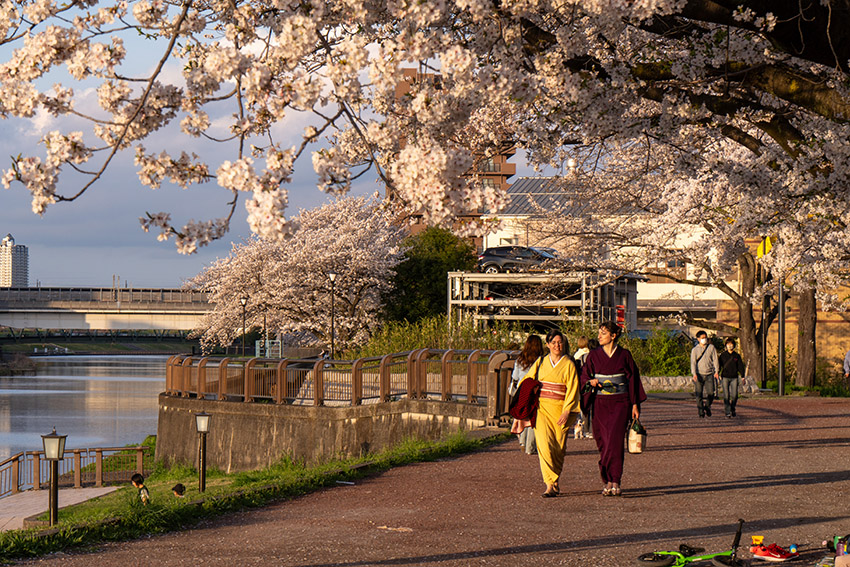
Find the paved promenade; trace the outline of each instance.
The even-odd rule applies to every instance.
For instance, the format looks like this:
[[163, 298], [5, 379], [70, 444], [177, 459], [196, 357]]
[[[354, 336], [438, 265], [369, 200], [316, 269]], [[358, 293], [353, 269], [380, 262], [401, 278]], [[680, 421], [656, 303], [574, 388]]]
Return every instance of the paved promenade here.
[[[721, 403], [711, 418], [698, 420], [693, 402], [672, 396], [653, 396], [644, 406], [644, 422], [649, 431], [648, 451], [641, 455], [627, 455], [623, 498], [601, 497], [594, 440], [569, 440], [560, 498], [544, 499], [537, 458], [525, 455], [513, 440], [473, 454], [407, 466], [260, 509], [246, 511], [198, 524], [184, 531], [128, 542], [107, 544], [94, 551], [58, 554], [22, 564], [67, 566], [194, 565], [217, 566], [312, 566], [335, 567], [440, 565], [625, 567], [639, 554], [656, 548], [671, 549], [684, 542], [718, 551], [730, 547], [737, 519], [745, 519], [744, 543], [754, 534], [764, 535], [766, 543], [799, 544], [802, 556], [788, 565], [811, 566], [823, 555], [821, 540], [850, 531], [850, 400], [809, 398], [754, 398], [741, 401], [738, 419], [724, 419]], [[741, 556], [749, 559], [746, 545]]]
[[[22, 528], [24, 518], [45, 512], [49, 509], [49, 490], [43, 489], [38, 491], [26, 491], [0, 499], [0, 531], [4, 531]], [[120, 487], [112, 487], [69, 489], [59, 489], [58, 500], [61, 515], [61, 508], [82, 502], [117, 490]]]

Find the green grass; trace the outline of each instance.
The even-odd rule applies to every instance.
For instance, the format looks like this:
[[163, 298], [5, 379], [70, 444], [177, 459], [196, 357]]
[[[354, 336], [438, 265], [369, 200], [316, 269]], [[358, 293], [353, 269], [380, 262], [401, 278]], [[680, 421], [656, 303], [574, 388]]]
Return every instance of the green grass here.
[[[480, 440], [472, 439], [462, 432], [440, 441], [407, 440], [388, 450], [362, 458], [335, 460], [311, 467], [287, 458], [263, 470], [228, 474], [215, 470], [207, 470], [206, 493], [199, 493], [197, 473], [192, 467], [176, 466], [166, 469], [160, 465], [145, 482], [151, 494], [151, 503], [144, 507], [139, 501], [136, 489], [129, 485], [113, 493], [61, 510], [57, 529], [38, 528], [0, 533], [0, 560], [7, 561], [18, 558], [33, 557], [69, 548], [95, 545], [103, 542], [128, 539], [180, 529], [193, 524], [202, 519], [301, 495], [335, 484], [337, 480], [350, 481], [406, 464], [434, 460], [477, 450], [508, 438], [508, 433]], [[187, 490], [183, 498], [174, 497], [170, 488], [178, 482], [184, 484]], [[39, 519], [47, 520], [46, 514]]]

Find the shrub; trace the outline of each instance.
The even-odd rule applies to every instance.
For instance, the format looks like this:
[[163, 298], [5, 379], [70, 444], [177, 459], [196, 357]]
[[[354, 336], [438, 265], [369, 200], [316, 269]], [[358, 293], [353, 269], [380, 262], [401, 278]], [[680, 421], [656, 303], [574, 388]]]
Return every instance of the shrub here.
[[449, 324], [445, 316], [437, 316], [424, 318], [414, 323], [405, 321], [397, 322], [387, 322], [380, 330], [373, 334], [369, 342], [359, 348], [346, 352], [346, 358], [351, 359], [362, 357], [380, 356], [390, 353], [404, 352], [421, 348], [444, 349], [483, 349], [494, 350], [511, 348], [511, 344], [518, 342], [518, 336], [524, 336], [522, 328], [497, 321], [488, 327], [476, 326], [472, 320]]

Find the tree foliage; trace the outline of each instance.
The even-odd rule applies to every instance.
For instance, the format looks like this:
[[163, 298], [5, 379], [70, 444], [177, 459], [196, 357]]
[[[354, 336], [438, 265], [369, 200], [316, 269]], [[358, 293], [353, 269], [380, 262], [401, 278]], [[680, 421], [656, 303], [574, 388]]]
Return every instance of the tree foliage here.
[[393, 289], [387, 294], [385, 309], [388, 320], [415, 322], [423, 318], [441, 315], [446, 312], [447, 302], [447, 273], [451, 271], [466, 271], [474, 268], [476, 261], [475, 251], [471, 244], [458, 237], [448, 230], [435, 227], [430, 227], [420, 233], [409, 237], [405, 240], [405, 259], [397, 266]]
[[[390, 215], [373, 200], [349, 197], [339, 199], [316, 209], [302, 211], [293, 221], [298, 226], [287, 241], [256, 238], [234, 247], [229, 257], [217, 261], [188, 283], [191, 288], [209, 292], [214, 309], [204, 317], [196, 331], [205, 345], [230, 343], [241, 332], [243, 311], [240, 299], [245, 298], [246, 329], [261, 327], [265, 324], [271, 334], [284, 333], [304, 344], [331, 344], [331, 310], [333, 306], [336, 345], [342, 348], [365, 341], [378, 324], [381, 307], [381, 293], [390, 288], [395, 267], [402, 258], [400, 229], [392, 224]], [[336, 273], [333, 286], [329, 276]]]
[[[669, 172], [635, 191], [653, 190], [661, 205], [697, 184], [729, 187], [758, 205], [748, 217], [730, 215], [737, 221], [753, 221], [763, 233], [780, 233], [789, 252], [775, 254], [777, 268], [787, 268], [817, 240], [826, 246], [820, 256], [845, 257], [841, 243], [825, 242], [824, 235], [845, 234], [849, 41], [843, 25], [849, 11], [845, 2], [682, 0], [452, 1], [385, 3], [361, 0], [219, 1], [168, 3], [156, 0], [57, 3], [52, 0], [6, 2], [0, 21], [7, 60], [0, 68], [0, 115], [33, 118], [47, 113], [61, 118], [43, 139], [45, 155], [16, 157], [3, 182], [21, 181], [33, 195], [33, 210], [40, 214], [53, 202], [75, 199], [100, 178], [119, 153], [132, 148], [141, 183], [155, 188], [168, 181], [182, 186], [214, 180], [236, 198], [244, 192], [250, 225], [262, 237], [284, 237], [293, 229], [286, 216], [287, 189], [295, 162], [319, 140], [325, 147], [311, 152], [322, 190], [342, 193], [370, 167], [390, 187], [397, 201], [438, 224], [482, 207], [497, 210], [505, 201], [500, 189], [463, 176], [475, 160], [507, 142], [522, 144], [533, 163], [561, 165], [572, 151], [583, 169], [604, 166], [616, 184], [629, 185], [639, 176]], [[168, 213], [150, 213], [141, 221], [188, 252], [226, 232], [232, 210], [224, 218], [175, 225]], [[441, 79], [414, 81], [407, 96], [396, 96], [412, 61]], [[206, 158], [184, 150], [203, 147], [194, 140], [223, 143], [230, 155], [223, 159], [213, 151]], [[309, 123], [292, 143], [280, 126], [293, 119]], [[134, 53], [156, 53], [156, 65], [142, 70], [130, 62]], [[603, 164], [599, 157], [622, 153], [618, 161]], [[152, 138], [161, 129], [174, 135]]]
[[[286, 214], [287, 190], [296, 162], [309, 152], [322, 190], [341, 194], [370, 169], [388, 186], [395, 202], [431, 223], [448, 225], [459, 215], [483, 209], [497, 211], [506, 201], [500, 188], [466, 175], [474, 164], [509, 143], [521, 145], [531, 163], [561, 168], [569, 159], [596, 190], [581, 201], [607, 213], [628, 207], [646, 212], [645, 223], [623, 215], [622, 222], [585, 228], [606, 242], [606, 250], [643, 252], [614, 254], [626, 269], [681, 256], [699, 269], [701, 283], [718, 287], [738, 303], [745, 350], [757, 349], [751, 308], [762, 292], [747, 240], [773, 234], [778, 244], [762, 263], [795, 290], [818, 288], [820, 301], [839, 302], [830, 292], [846, 282], [850, 257], [850, 129], [848, 4], [844, 1], [748, 0], [502, 0], [443, 0], [387, 3], [362, 0], [211, 0], [171, 4], [158, 0], [57, 3], [53, 0], [5, 2], [0, 21], [7, 60], [0, 68], [0, 115], [25, 118], [57, 116], [56, 127], [43, 136], [44, 156], [17, 156], [1, 181], [22, 183], [33, 195], [33, 210], [39, 214], [56, 201], [75, 199], [100, 178], [119, 153], [133, 148], [140, 181], [154, 189], [166, 181], [182, 186], [216, 180], [232, 207], [223, 218], [178, 224], [166, 212], [146, 214], [141, 223], [187, 253], [223, 234], [243, 192], [251, 228], [266, 239], [286, 239], [295, 227]], [[141, 72], [130, 64], [129, 51], [159, 54], [156, 65]], [[193, 154], [198, 141], [223, 144], [229, 156]], [[741, 289], [727, 285], [733, 269], [744, 272]], [[425, 73], [410, 77], [401, 70], [415, 65]], [[682, 234], [698, 237], [683, 245]], [[301, 123], [293, 140], [291, 123]], [[162, 129], [173, 136], [151, 136]]]

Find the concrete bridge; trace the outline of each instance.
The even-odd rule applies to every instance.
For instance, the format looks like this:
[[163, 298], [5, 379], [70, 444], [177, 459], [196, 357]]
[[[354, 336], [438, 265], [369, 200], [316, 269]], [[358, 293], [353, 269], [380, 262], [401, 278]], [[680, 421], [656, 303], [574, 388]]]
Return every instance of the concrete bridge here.
[[93, 288], [37, 287], [33, 288], [0, 288], [0, 327], [81, 330], [187, 330], [195, 328], [199, 320], [210, 309], [206, 293], [166, 288]]

